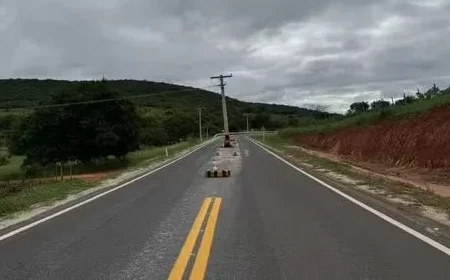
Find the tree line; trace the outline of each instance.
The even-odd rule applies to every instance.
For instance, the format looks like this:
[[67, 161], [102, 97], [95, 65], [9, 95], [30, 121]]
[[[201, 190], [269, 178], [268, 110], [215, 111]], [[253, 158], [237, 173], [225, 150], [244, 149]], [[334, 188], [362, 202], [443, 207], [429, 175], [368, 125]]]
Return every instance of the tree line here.
[[347, 112], [348, 115], [356, 114], [365, 112], [371, 110], [378, 110], [386, 108], [392, 106], [402, 106], [423, 100], [431, 99], [443, 94], [450, 94], [450, 87], [444, 90], [440, 90], [435, 84], [423, 93], [418, 89], [415, 95], [403, 94], [403, 98], [399, 99], [392, 103], [383, 99], [374, 101], [369, 104], [369, 103], [365, 101], [357, 102], [352, 103], [349, 108]]

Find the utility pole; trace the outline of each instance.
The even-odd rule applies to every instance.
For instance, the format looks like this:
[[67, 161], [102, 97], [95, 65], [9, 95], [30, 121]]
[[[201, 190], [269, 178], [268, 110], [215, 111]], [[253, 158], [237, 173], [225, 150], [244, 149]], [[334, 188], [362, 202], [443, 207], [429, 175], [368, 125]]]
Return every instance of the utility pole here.
[[199, 134], [200, 142], [203, 142], [202, 135], [202, 129], [201, 116], [201, 112], [202, 108], [200, 107], [198, 108], [199, 114]]
[[249, 132], [249, 118], [248, 120], [249, 114], [248, 113], [244, 114], [246, 115], [246, 122], [247, 128], [247, 132]]
[[228, 122], [227, 111], [225, 93], [225, 87], [226, 83], [224, 83], [224, 79], [227, 78], [231, 78], [232, 76], [232, 74], [228, 75], [224, 75], [214, 76], [210, 78], [213, 79], [219, 79], [220, 83], [222, 99], [222, 105], [224, 124], [224, 133], [227, 135], [229, 132]]

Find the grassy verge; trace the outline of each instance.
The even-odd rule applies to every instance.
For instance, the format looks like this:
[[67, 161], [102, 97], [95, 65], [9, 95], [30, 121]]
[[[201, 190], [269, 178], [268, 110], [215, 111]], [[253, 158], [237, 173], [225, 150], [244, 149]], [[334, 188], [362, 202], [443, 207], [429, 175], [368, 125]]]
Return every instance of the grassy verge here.
[[195, 145], [200, 143], [197, 141], [191, 141], [189, 142], [183, 142], [173, 145], [166, 147], [159, 147], [155, 148], [145, 149], [131, 153], [129, 156], [130, 166], [144, 166], [152, 162], [166, 157], [166, 148], [170, 157], [172, 156]]
[[28, 188], [18, 192], [6, 196], [0, 197], [0, 217], [2, 217], [12, 213], [28, 209], [33, 205], [38, 203], [51, 202], [66, 198], [68, 195], [77, 193], [92, 187], [95, 185], [91, 182], [87, 182], [80, 180], [71, 180], [67, 181], [54, 182], [36, 187]]
[[[277, 135], [266, 136], [264, 144], [268, 145], [275, 152], [286, 158], [290, 158], [295, 163], [300, 164], [305, 163], [311, 167], [311, 170], [318, 172], [322, 169], [328, 170], [338, 174], [341, 174], [357, 182], [358, 185], [363, 185], [373, 190], [377, 190], [377, 195], [384, 199], [395, 197], [399, 197], [403, 199], [407, 199], [411, 202], [411, 206], [416, 208], [422, 206], [428, 206], [433, 207], [445, 212], [450, 220], [450, 198], [443, 197], [435, 194], [433, 192], [400, 184], [399, 183], [377, 178], [367, 176], [353, 170], [349, 164], [338, 162], [332, 160], [311, 155], [298, 149], [293, 149], [286, 147], [292, 144], [290, 140], [281, 137]], [[256, 136], [254, 138], [262, 142], [262, 137]], [[325, 172], [322, 176], [326, 176]]]
[[10, 115], [27, 115], [31, 113], [32, 111], [33, 110], [25, 109], [18, 109], [13, 108], [9, 109], [0, 109], [0, 117]]
[[8, 163], [8, 164], [0, 166], [0, 180], [11, 180], [21, 178], [23, 173], [20, 169], [20, 167], [23, 161], [24, 157], [22, 156], [12, 156]]
[[[72, 175], [91, 173], [113, 171], [138, 166], [138, 167], [143, 166], [152, 162], [166, 157], [165, 149], [167, 149], [170, 156], [198, 143], [197, 141], [187, 141], [164, 147], [146, 147], [138, 151], [128, 154], [124, 160], [120, 160], [115, 158], [110, 158], [99, 161], [94, 161], [82, 164], [82, 163], [72, 166]], [[17, 180], [22, 180], [25, 176], [25, 172], [20, 168], [24, 158], [23, 156], [13, 156], [7, 165], [0, 166], [0, 181]], [[39, 170], [34, 177], [56, 177], [56, 167], [47, 167], [49, 168]], [[65, 165], [63, 168], [63, 175], [69, 175], [69, 166]], [[58, 176], [60, 173], [60, 169], [58, 169]]]
[[[42, 203], [49, 203], [66, 198], [68, 195], [75, 194], [90, 188], [97, 186], [99, 182], [88, 182], [77, 179], [63, 181], [47, 180], [40, 184], [31, 184], [28, 182], [19, 182], [12, 184], [4, 184], [0, 185], [0, 218], [16, 212], [29, 209], [34, 205]], [[166, 148], [168, 151], [169, 157], [173, 157], [178, 153], [191, 147], [199, 143], [196, 141], [184, 142], [165, 147], [148, 148], [128, 154], [126, 161], [111, 160], [97, 164], [85, 165], [78, 169], [79, 173], [120, 170], [125, 168], [134, 167], [142, 167], [156, 161], [166, 159]], [[22, 157], [16, 157], [6, 166], [0, 167], [0, 176], [13, 176], [10, 174], [21, 174], [20, 165], [23, 159]]]

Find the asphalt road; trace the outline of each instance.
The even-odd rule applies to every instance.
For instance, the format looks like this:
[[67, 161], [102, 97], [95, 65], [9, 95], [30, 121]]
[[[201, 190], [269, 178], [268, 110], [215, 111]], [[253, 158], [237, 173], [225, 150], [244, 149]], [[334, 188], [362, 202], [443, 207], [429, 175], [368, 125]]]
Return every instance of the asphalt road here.
[[204, 173], [211, 165], [213, 156], [219, 165], [223, 155], [216, 156], [216, 144], [210, 145], [163, 169], [132, 184], [0, 242], [0, 279], [164, 279], [181, 277], [199, 280], [204, 274], [206, 279], [450, 279], [450, 257], [427, 244], [352, 203], [300, 173], [245, 139], [240, 139], [239, 156], [230, 156], [232, 174], [231, 178], [205, 178]]

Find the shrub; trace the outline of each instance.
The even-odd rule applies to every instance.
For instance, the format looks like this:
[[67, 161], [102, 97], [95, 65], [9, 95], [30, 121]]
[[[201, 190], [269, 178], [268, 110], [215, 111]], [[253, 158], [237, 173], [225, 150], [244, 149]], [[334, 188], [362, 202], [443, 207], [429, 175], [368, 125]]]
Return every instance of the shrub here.
[[7, 165], [9, 162], [10, 157], [7, 155], [0, 155], [0, 166]]

